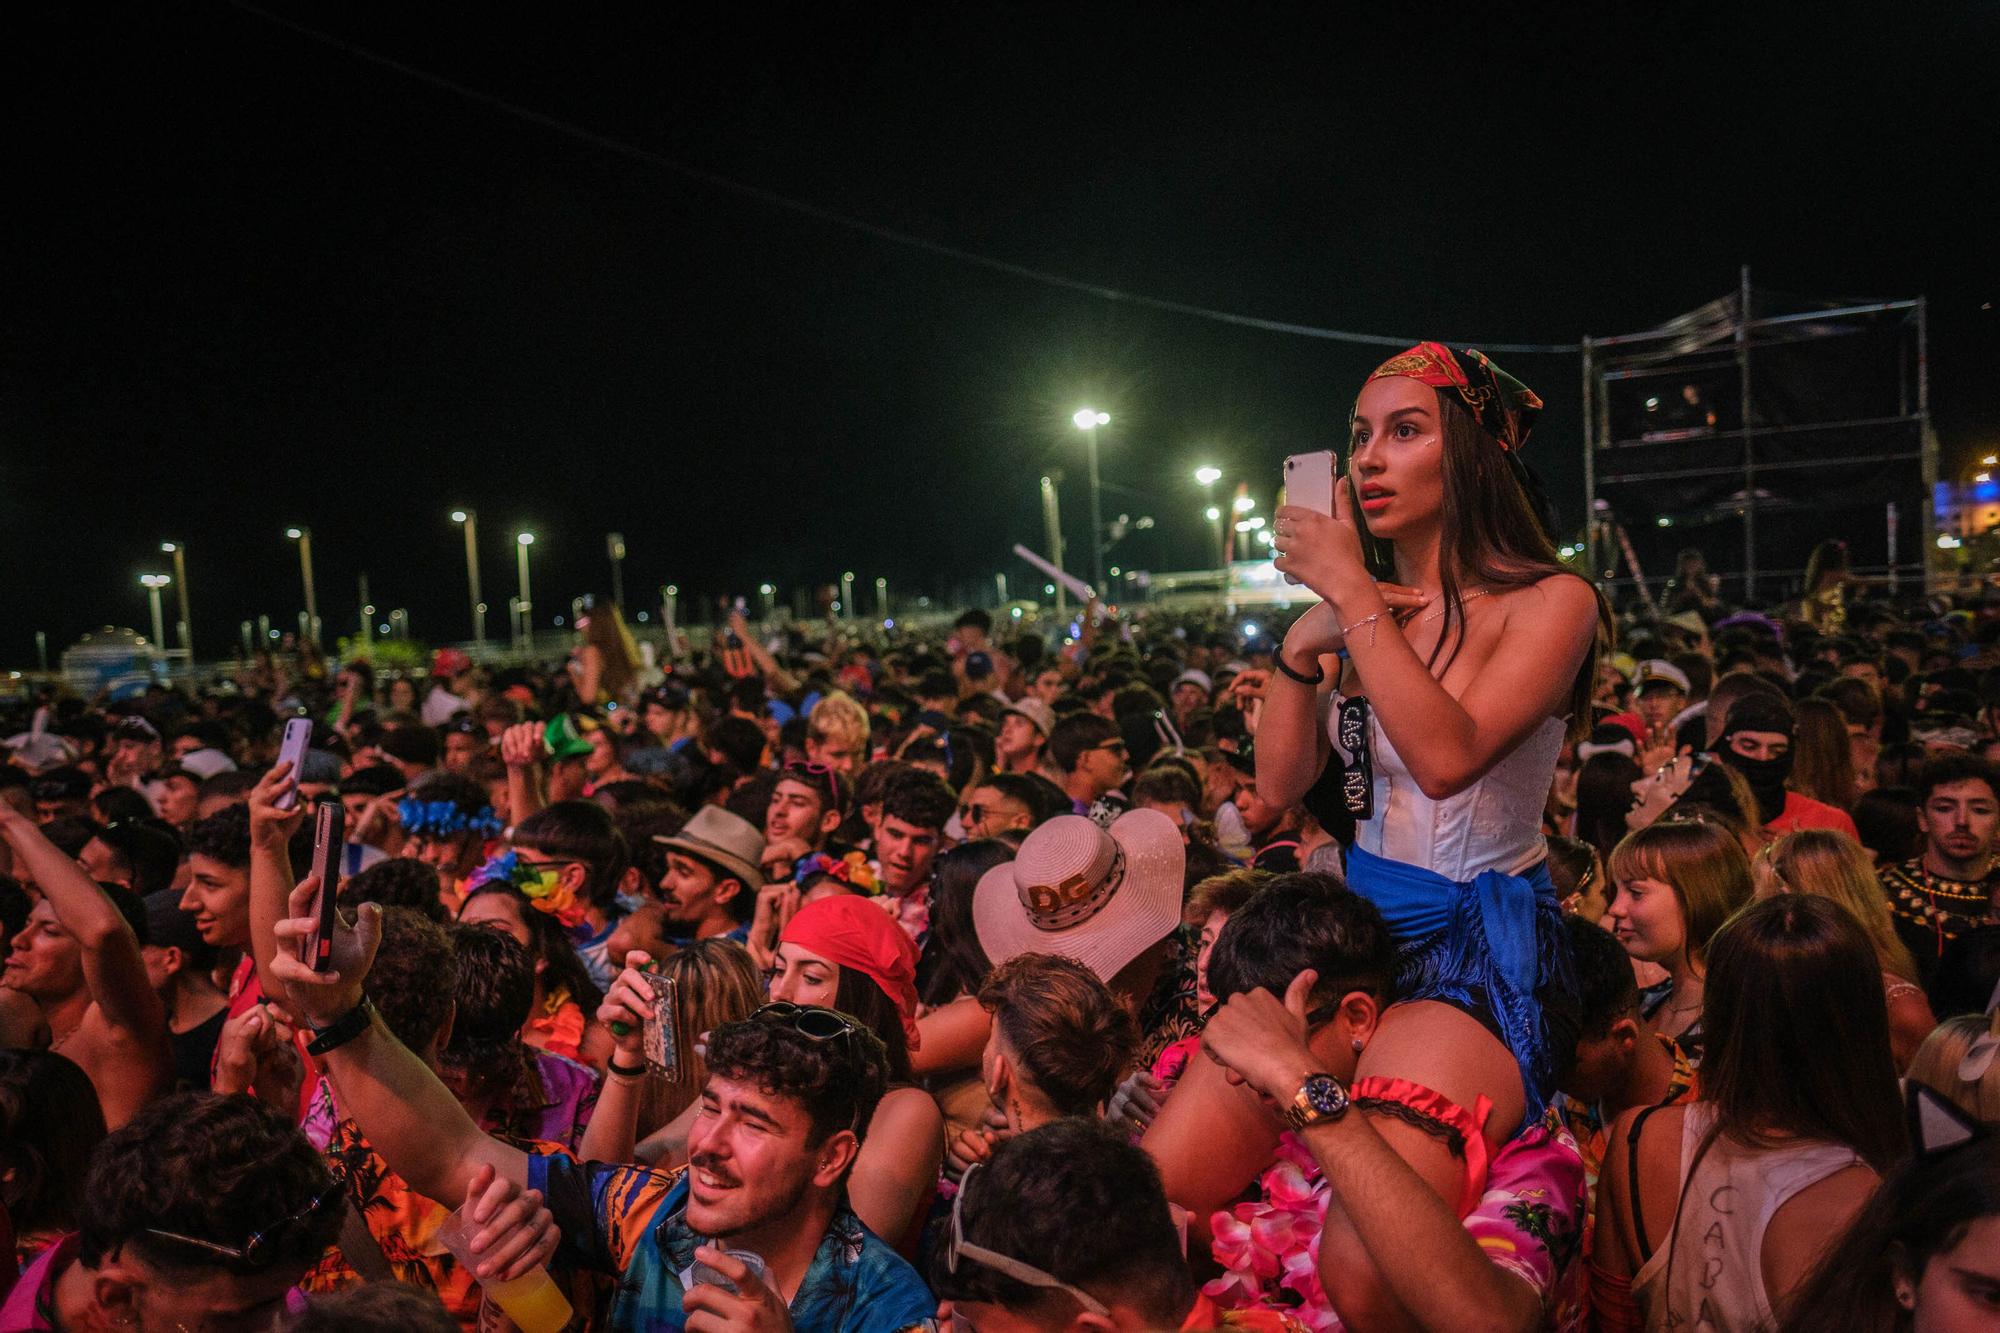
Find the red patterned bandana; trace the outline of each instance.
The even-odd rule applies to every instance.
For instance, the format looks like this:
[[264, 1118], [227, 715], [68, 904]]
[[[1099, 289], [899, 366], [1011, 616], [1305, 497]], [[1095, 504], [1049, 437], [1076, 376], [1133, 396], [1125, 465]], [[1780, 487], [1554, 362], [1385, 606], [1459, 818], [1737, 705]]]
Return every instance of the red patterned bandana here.
[[1454, 351], [1436, 342], [1424, 341], [1386, 361], [1369, 376], [1370, 380], [1387, 377], [1405, 377], [1453, 394], [1477, 422], [1504, 450], [1513, 451], [1522, 447], [1544, 402], [1519, 381], [1492, 363], [1486, 355], [1475, 350]]

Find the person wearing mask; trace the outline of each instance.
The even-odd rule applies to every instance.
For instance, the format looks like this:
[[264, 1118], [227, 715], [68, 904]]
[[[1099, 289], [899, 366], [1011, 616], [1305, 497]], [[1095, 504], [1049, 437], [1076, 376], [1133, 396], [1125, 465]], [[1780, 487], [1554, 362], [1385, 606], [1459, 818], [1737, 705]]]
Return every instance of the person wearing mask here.
[[1996, 837], [2000, 837], [2000, 774], [1988, 763], [1968, 755], [1943, 755], [1924, 766], [1918, 784], [1918, 823], [1924, 840], [1921, 855], [1883, 870], [1881, 877], [1900, 938], [1910, 951], [1921, 984], [1930, 989], [1947, 946], [1968, 932], [1996, 921], [1996, 897], [2000, 897], [2000, 869], [1995, 856]]
[[1829, 828], [1859, 840], [1852, 818], [1845, 811], [1803, 795], [1789, 787], [1795, 722], [1790, 705], [1778, 696], [1757, 693], [1743, 699], [1731, 707], [1719, 739], [1718, 756], [1743, 776], [1754, 796], [1765, 833], [1772, 837], [1799, 828]]

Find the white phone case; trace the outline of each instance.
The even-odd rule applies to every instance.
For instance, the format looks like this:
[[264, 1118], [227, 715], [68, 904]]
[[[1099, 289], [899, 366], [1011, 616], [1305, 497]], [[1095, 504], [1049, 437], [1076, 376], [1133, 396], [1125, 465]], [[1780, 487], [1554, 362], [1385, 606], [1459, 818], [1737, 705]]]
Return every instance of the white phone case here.
[[1336, 458], [1333, 452], [1324, 450], [1287, 457], [1284, 464], [1285, 504], [1312, 509], [1329, 516], [1333, 513]]

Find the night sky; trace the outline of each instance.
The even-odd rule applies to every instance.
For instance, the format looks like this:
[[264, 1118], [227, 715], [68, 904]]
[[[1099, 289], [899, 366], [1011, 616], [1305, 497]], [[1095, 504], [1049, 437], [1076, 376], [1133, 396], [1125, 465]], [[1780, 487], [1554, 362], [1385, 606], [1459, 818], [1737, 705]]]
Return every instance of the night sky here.
[[[994, 572], [1027, 582], [1011, 543], [1042, 544], [1036, 477], [1059, 468], [1072, 549], [1081, 552], [1086, 500], [1078, 405], [1101, 407], [1106, 508], [1158, 519], [1107, 562], [1171, 570], [1204, 562], [1198, 462], [1251, 478], [1266, 507], [1284, 454], [1338, 443], [1355, 387], [1383, 350], [1220, 325], [1044, 286], [894, 245], [732, 193], [393, 71], [221, 0], [169, 5], [10, 5], [5, 14], [14, 150], [0, 357], [0, 665], [31, 665], [36, 628], [57, 648], [106, 621], [145, 628], [140, 572], [163, 567], [160, 540], [186, 540], [199, 646], [225, 649], [247, 616], [294, 624], [301, 600], [288, 523], [311, 525], [328, 636], [352, 629], [357, 572], [434, 641], [469, 634], [456, 505], [479, 510], [491, 634], [504, 635], [516, 529], [532, 527], [538, 607], [609, 585], [604, 533], [627, 536], [626, 587], [718, 595], [885, 574], [897, 596], [990, 597]], [[1746, 261], [1762, 287], [1814, 296], [1930, 297], [1933, 405], [1947, 464], [2000, 445], [2000, 295], [1990, 206], [2000, 14], [1993, 5], [1762, 7], [1762, 16], [1592, 7], [1574, 27], [1523, 26], [1506, 7], [1329, 7], [1314, 20], [1274, 7], [717, 7], [611, 18], [579, 9], [273, 4], [278, 15], [598, 136], [878, 225], [1113, 288], [1308, 325], [1468, 342], [1560, 342], [1647, 327], [1732, 289]], [[1550, 402], [1529, 452], [1574, 521], [1581, 491], [1575, 355], [1495, 355]]]

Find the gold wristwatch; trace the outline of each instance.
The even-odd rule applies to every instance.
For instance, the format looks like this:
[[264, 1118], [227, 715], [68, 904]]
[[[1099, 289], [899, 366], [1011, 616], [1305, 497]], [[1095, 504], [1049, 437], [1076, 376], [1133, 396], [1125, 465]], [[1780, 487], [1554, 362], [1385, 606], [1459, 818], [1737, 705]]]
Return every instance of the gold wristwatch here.
[[1334, 1076], [1324, 1073], [1315, 1073], [1306, 1077], [1291, 1103], [1283, 1111], [1284, 1118], [1295, 1133], [1316, 1124], [1339, 1119], [1347, 1110], [1351, 1102], [1347, 1090]]

